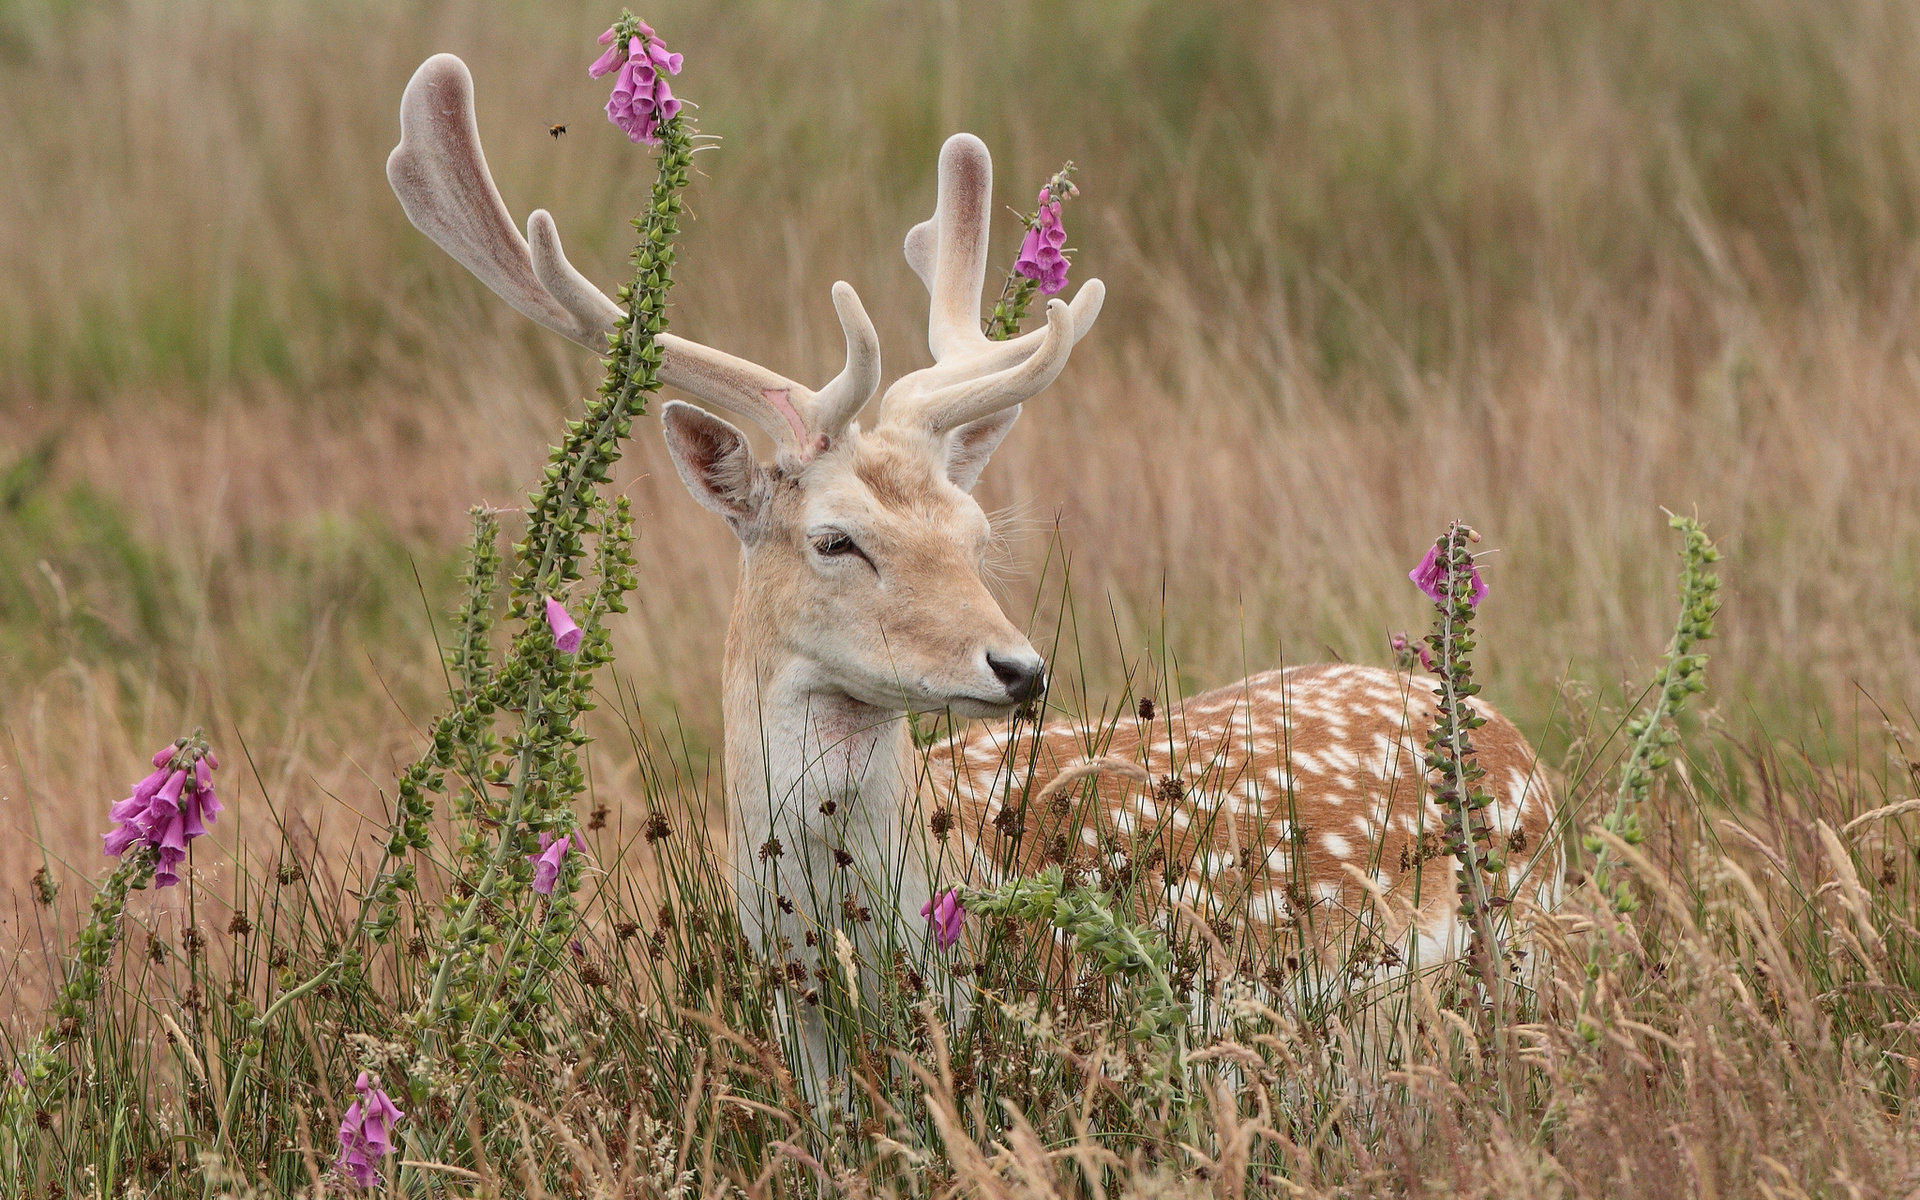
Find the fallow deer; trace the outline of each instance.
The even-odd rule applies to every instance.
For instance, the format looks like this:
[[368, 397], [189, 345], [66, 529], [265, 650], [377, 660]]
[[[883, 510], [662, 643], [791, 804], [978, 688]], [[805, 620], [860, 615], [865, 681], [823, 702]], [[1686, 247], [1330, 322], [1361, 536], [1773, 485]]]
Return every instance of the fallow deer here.
[[[1090, 279], [1070, 303], [1049, 301], [1045, 329], [1000, 343], [986, 340], [980, 318], [990, 219], [991, 159], [979, 139], [960, 133], [940, 151], [935, 214], [906, 235], [905, 258], [930, 292], [928, 339], [934, 362], [888, 387], [870, 430], [854, 420], [881, 382], [877, 335], [851, 286], [836, 282], [831, 293], [847, 342], [846, 368], [817, 392], [764, 367], [664, 334], [660, 377], [673, 388], [762, 426], [780, 447], [772, 463], [758, 462], [741, 430], [693, 405], [668, 401], [660, 415], [672, 461], [693, 498], [726, 521], [741, 543], [741, 571], [722, 665], [727, 798], [743, 928], [798, 943], [806, 932], [869, 900], [896, 903], [910, 917], [941, 887], [1055, 860], [1091, 871], [1152, 867], [1172, 900], [1246, 943], [1333, 938], [1368, 908], [1380, 911], [1386, 959], [1434, 964], [1459, 955], [1467, 940], [1456, 910], [1453, 859], [1435, 851], [1443, 817], [1429, 797], [1422, 745], [1434, 715], [1433, 679], [1353, 664], [1280, 669], [1099, 727], [1068, 721], [1005, 724], [977, 721], [926, 755], [915, 748], [906, 714], [946, 711], [968, 719], [1005, 716], [1043, 692], [1043, 659], [991, 596], [982, 576], [990, 525], [970, 491], [1027, 400], [1052, 382], [1099, 312], [1105, 288]], [[411, 221], [524, 315], [595, 351], [620, 310], [566, 262], [550, 215], [535, 210], [522, 241], [488, 175], [473, 114], [471, 78], [456, 57], [429, 58], [407, 87], [388, 175]], [[1495, 835], [1512, 850], [1499, 890], [1549, 902], [1560, 886], [1549, 787], [1524, 736], [1476, 698], [1478, 761], [1487, 773]]]

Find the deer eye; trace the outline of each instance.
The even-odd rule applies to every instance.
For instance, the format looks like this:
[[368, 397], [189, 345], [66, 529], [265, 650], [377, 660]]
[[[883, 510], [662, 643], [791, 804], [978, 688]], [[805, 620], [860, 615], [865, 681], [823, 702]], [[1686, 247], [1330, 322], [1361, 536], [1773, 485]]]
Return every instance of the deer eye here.
[[811, 543], [814, 551], [824, 557], [835, 557], [861, 554], [859, 549], [850, 537], [838, 531], [831, 531], [814, 537]]

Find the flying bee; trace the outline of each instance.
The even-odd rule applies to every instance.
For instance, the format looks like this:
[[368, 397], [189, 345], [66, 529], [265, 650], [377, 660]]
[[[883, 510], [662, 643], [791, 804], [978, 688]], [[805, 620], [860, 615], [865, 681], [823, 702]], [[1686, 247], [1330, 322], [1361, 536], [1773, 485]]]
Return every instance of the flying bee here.
[[556, 140], [563, 135], [567, 133], [568, 126], [565, 124], [555, 124], [550, 127], [549, 134]]

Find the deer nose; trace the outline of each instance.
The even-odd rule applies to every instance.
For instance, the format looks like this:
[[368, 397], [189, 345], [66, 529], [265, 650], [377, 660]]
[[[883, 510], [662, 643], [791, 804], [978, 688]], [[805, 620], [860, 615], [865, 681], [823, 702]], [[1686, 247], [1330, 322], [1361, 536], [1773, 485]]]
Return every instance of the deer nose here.
[[1025, 703], [1039, 693], [1044, 681], [1044, 661], [1036, 654], [1003, 656], [989, 651], [987, 655], [987, 664], [1015, 703]]

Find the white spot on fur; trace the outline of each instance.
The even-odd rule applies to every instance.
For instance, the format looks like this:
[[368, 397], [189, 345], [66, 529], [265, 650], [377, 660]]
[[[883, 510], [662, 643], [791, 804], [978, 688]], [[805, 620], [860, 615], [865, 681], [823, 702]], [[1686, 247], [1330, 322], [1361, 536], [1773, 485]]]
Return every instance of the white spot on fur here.
[[1529, 777], [1516, 767], [1509, 767], [1508, 771], [1509, 781], [1508, 790], [1509, 802], [1517, 814], [1522, 808], [1529, 794]]
[[1286, 919], [1290, 914], [1290, 907], [1286, 899], [1284, 891], [1276, 889], [1250, 898], [1247, 903], [1247, 915], [1250, 920], [1259, 923], [1272, 923]]

